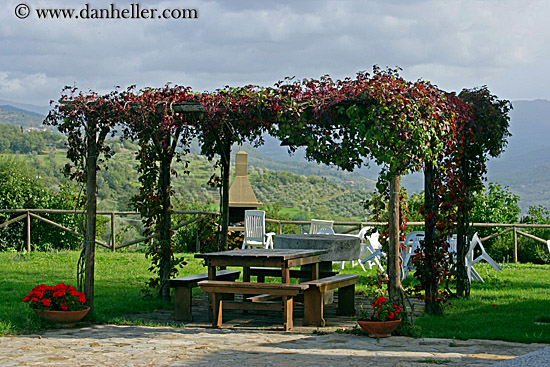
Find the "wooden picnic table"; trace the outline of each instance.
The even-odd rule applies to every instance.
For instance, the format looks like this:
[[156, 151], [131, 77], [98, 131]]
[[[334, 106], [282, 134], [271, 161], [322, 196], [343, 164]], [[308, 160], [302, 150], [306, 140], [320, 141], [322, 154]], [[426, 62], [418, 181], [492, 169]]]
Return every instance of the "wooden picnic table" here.
[[250, 282], [250, 267], [272, 267], [281, 268], [281, 283], [290, 284], [290, 274], [289, 269], [296, 266], [311, 265], [311, 280], [319, 279], [319, 266], [321, 259], [321, 255], [325, 254], [328, 250], [319, 249], [242, 249], [237, 250], [195, 254], [195, 258], [201, 258], [205, 260], [205, 264], [208, 268], [209, 280], [215, 280], [216, 267], [225, 268], [228, 266], [243, 267], [243, 282]]
[[[284, 329], [289, 330], [293, 325], [293, 297], [309, 287], [304, 285], [290, 284], [290, 268], [305, 265], [311, 265], [311, 274], [310, 279], [314, 280], [319, 279], [319, 265], [321, 261], [321, 255], [327, 252], [327, 250], [285, 249], [274, 250], [270, 249], [244, 249], [240, 250], [195, 254], [195, 257], [204, 259], [208, 270], [208, 281], [199, 282], [199, 286], [205, 291], [210, 293], [212, 308], [212, 326], [221, 328], [222, 318], [222, 309], [261, 310], [283, 310]], [[281, 283], [250, 283], [250, 271], [251, 267], [281, 268]], [[255, 295], [262, 294], [282, 296], [282, 304], [265, 303], [257, 302], [239, 302], [222, 300], [221, 294], [234, 294], [237, 293]], [[243, 268], [243, 282], [232, 282], [216, 281], [216, 267], [224, 269], [228, 266]]]

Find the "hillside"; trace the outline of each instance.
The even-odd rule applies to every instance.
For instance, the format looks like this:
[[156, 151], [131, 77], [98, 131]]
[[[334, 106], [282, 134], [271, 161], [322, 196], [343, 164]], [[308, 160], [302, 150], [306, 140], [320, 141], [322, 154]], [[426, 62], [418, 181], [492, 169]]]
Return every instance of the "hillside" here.
[[[542, 205], [550, 208], [550, 194], [547, 183], [550, 176], [550, 165], [547, 158], [550, 153], [550, 100], [534, 100], [532, 101], [512, 101], [514, 109], [510, 113], [510, 130], [512, 134], [505, 151], [501, 157], [490, 159], [488, 166], [488, 182], [498, 182], [520, 196], [520, 205], [525, 213], [529, 206]], [[234, 151], [241, 149], [249, 153], [249, 165], [255, 169], [263, 169], [275, 171], [284, 171], [306, 176], [315, 175], [342, 186], [369, 191], [374, 190], [374, 183], [377, 178], [379, 170], [375, 165], [360, 168], [351, 173], [307, 161], [301, 149], [292, 155], [288, 154], [287, 147], [280, 146], [280, 141], [265, 135], [265, 144], [256, 149], [248, 145], [241, 147], [234, 147]], [[8, 101], [0, 100], [0, 123], [26, 127], [43, 127], [41, 114], [47, 113], [47, 107], [17, 104]], [[409, 193], [423, 190], [423, 178], [421, 174], [414, 174], [403, 177], [403, 185]], [[200, 149], [196, 146], [192, 151], [198, 155]], [[204, 195], [204, 191], [199, 194], [190, 193], [190, 195]]]
[[0, 105], [0, 123], [3, 124], [19, 126], [24, 128], [33, 128], [41, 130], [47, 130], [47, 126], [43, 125], [44, 117], [38, 114], [20, 109], [7, 105]]
[[[368, 191], [352, 189], [329, 182], [324, 178], [313, 175], [306, 176], [287, 172], [277, 172], [269, 169], [256, 167], [249, 165], [249, 178], [259, 201], [265, 204], [279, 205], [282, 211], [294, 219], [308, 219], [314, 217], [330, 217], [336, 220], [366, 220], [367, 214], [362, 205], [363, 200], [371, 195]], [[135, 157], [136, 146], [128, 142], [123, 145], [118, 142], [113, 142], [113, 149], [117, 152], [107, 165], [107, 169], [103, 169], [98, 172], [98, 209], [103, 210], [131, 210], [130, 198], [137, 193], [139, 186]], [[218, 210], [219, 191], [207, 186], [207, 182], [214, 171], [213, 163], [203, 156], [193, 154], [186, 157], [189, 161], [190, 175], [183, 174], [183, 163], [177, 163], [173, 166], [179, 174], [173, 178], [174, 204], [175, 208], [187, 208], [191, 205], [209, 205], [213, 209]], [[48, 154], [21, 154], [17, 155], [34, 167], [47, 185], [54, 188], [67, 179], [60, 172], [66, 161], [64, 150], [57, 150]]]
[[[355, 190], [329, 182], [324, 178], [313, 175], [300, 175], [288, 172], [277, 172], [270, 169], [254, 166], [249, 163], [249, 179], [259, 202], [272, 205], [277, 204], [291, 217], [295, 219], [307, 219], [312, 217], [329, 216], [335, 219], [366, 219], [366, 213], [360, 202], [369, 196], [369, 192], [362, 190]], [[109, 164], [109, 169], [100, 173], [98, 181], [99, 192], [102, 197], [102, 206], [116, 205], [126, 207], [130, 193], [136, 192], [138, 186], [137, 175], [133, 168], [135, 164], [133, 151], [123, 150], [115, 155], [114, 159]], [[176, 200], [185, 203], [191, 202], [204, 204], [211, 203], [216, 210], [218, 208], [219, 192], [207, 186], [207, 182], [214, 171], [212, 162], [202, 155], [188, 155], [190, 175], [180, 174], [172, 180]], [[183, 166], [180, 162], [173, 165], [178, 172], [183, 172]], [[234, 173], [234, 166], [230, 169]], [[121, 204], [121, 197], [125, 198]]]
[[17, 108], [25, 111], [39, 114], [41, 116], [46, 116], [50, 110], [50, 106], [40, 106], [32, 104], [21, 103], [12, 101], [10, 100], [0, 99], [0, 105], [8, 105], [11, 107]]
[[255, 149], [249, 145], [244, 145], [241, 147], [235, 147], [234, 150], [242, 150], [248, 153], [249, 157], [249, 166], [268, 169], [275, 171], [284, 171], [307, 176], [313, 175], [325, 178], [329, 182], [354, 189], [370, 191], [374, 191], [375, 187], [375, 181], [364, 176], [357, 172], [348, 172], [332, 167], [312, 162], [304, 162], [284, 160], [274, 160], [269, 153], [261, 155], [262, 149]]

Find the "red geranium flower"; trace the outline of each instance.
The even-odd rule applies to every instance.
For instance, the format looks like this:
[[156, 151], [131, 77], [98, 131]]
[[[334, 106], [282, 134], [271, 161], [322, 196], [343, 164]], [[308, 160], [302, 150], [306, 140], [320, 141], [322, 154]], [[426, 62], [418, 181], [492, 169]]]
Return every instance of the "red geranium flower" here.
[[84, 292], [78, 292], [75, 287], [62, 283], [60, 283], [55, 286], [47, 286], [43, 284], [37, 285], [30, 291], [28, 295], [24, 297], [23, 301], [30, 304], [31, 308], [41, 310], [59, 310], [66, 311], [81, 310], [86, 300]]
[[394, 320], [399, 318], [401, 311], [401, 307], [397, 304], [389, 303], [387, 298], [383, 296], [378, 296], [371, 304], [373, 309], [370, 315], [368, 310], [360, 309], [358, 317], [359, 320], [382, 321]]

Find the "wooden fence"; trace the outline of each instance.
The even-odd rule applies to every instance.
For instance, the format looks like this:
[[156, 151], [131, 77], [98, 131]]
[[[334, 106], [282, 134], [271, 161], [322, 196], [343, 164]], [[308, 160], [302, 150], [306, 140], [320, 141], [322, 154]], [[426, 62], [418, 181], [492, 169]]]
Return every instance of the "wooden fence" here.
[[[0, 229], [21, 220], [26, 220], [26, 245], [27, 251], [31, 252], [31, 218], [37, 219], [80, 237], [84, 237], [84, 235], [61, 225], [39, 215], [41, 213], [74, 214], [80, 214], [84, 215], [86, 211], [79, 211], [48, 209], [0, 209], [0, 213], [14, 213], [19, 215], [3, 223], [0, 223]], [[480, 239], [482, 242], [491, 239], [509, 232], [513, 232], [513, 261], [517, 263], [517, 250], [518, 246], [517, 239], [519, 235], [535, 240], [547, 245], [550, 253], [550, 239], [541, 239], [520, 229], [544, 228], [549, 229], [550, 225], [540, 224], [524, 224], [478, 223], [472, 223], [472, 227], [477, 227], [506, 228], [503, 230]], [[115, 216], [139, 215], [139, 213], [134, 211], [98, 211], [97, 214], [110, 217], [110, 227], [111, 231], [110, 235], [109, 244], [103, 242], [96, 239], [96, 243], [113, 251], [151, 239], [158, 235], [153, 235], [132, 240], [116, 246], [115, 235]], [[336, 221], [333, 226], [347, 227], [339, 233], [348, 233], [356, 231], [365, 226], [384, 226], [387, 222], [368, 222]], [[173, 214], [179, 214], [196, 215], [191, 219], [183, 222], [171, 227], [171, 230], [175, 230], [192, 223], [202, 220], [204, 215], [220, 215], [215, 212], [193, 211], [173, 211]], [[282, 234], [282, 224], [301, 225], [309, 225], [311, 221], [296, 221], [286, 220], [266, 219], [266, 222], [277, 224], [278, 228], [277, 233]], [[407, 226], [423, 227], [425, 222], [408, 222]], [[200, 251], [200, 244], [197, 232], [196, 237], [196, 252]], [[233, 230], [242, 230], [242, 227], [232, 227]]]
[[[0, 213], [24, 213], [20, 215], [0, 224], [0, 229], [18, 221], [26, 219], [26, 245], [27, 251], [31, 252], [31, 217], [49, 224], [55, 227], [83, 238], [84, 235], [41, 216], [35, 213], [75, 214], [80, 214], [85, 215], [85, 211], [81, 210], [73, 211], [69, 210], [47, 209], [0, 209]], [[109, 248], [113, 251], [157, 237], [157, 234], [139, 238], [116, 246], [115, 216], [139, 215], [139, 212], [129, 211], [98, 211], [97, 215], [110, 216], [110, 227], [111, 231], [110, 235], [109, 244], [96, 239], [95, 243], [104, 247]], [[191, 219], [180, 223], [170, 228], [171, 230], [175, 230], [192, 223], [202, 220], [204, 215], [218, 215], [214, 212], [192, 211], [173, 211], [173, 214], [179, 214], [196, 215]], [[196, 249], [198, 252], [200, 246], [197, 235], [196, 240]]]

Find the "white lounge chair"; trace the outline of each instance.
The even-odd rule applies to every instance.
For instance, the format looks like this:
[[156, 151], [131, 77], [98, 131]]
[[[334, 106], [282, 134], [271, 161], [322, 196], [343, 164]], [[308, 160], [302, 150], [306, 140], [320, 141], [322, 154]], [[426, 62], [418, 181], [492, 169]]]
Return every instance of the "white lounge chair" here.
[[273, 249], [273, 238], [275, 232], [265, 233], [265, 211], [259, 210], [245, 210], [244, 232], [243, 249], [255, 247], [259, 247], [267, 249]]
[[365, 272], [366, 270], [363, 264], [366, 264], [370, 270], [374, 265], [378, 267], [382, 273], [386, 272], [381, 263], [381, 259], [387, 257], [382, 251], [382, 247], [379, 241], [379, 234], [380, 233], [376, 232], [364, 237], [364, 243], [365, 245], [360, 254], [360, 259], [359, 263]]
[[[356, 234], [345, 234], [349, 236], [358, 237], [360, 240], [360, 253], [359, 258], [355, 261], [351, 260], [351, 267], [355, 267], [358, 263], [365, 272], [366, 270], [364, 266], [361, 262], [361, 256], [365, 250], [365, 236], [368, 231], [372, 229], [371, 227], [364, 227]], [[341, 264], [340, 269], [344, 269], [346, 261], [342, 261]], [[370, 270], [370, 265], [369, 268]]]
[[[474, 264], [482, 260], [486, 261], [494, 267], [497, 271], [501, 271], [501, 269], [497, 262], [493, 260], [490, 256], [485, 250], [479, 237], [477, 231], [472, 237], [472, 238], [468, 252], [466, 256], [466, 265], [468, 278], [470, 282], [472, 278], [478, 281], [484, 282], [483, 278], [479, 274], [473, 267]], [[475, 257], [475, 250], [478, 246], [481, 252], [479, 256]]]

